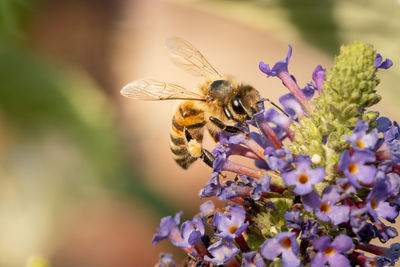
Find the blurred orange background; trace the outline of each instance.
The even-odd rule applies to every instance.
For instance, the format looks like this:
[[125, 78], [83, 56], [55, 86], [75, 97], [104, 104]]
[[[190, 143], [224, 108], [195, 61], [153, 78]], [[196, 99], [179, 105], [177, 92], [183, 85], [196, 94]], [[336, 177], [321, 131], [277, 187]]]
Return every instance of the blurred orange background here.
[[[194, 89], [200, 81], [172, 65], [164, 45], [165, 39], [172, 36], [182, 37], [196, 46], [220, 72], [233, 75], [239, 80], [249, 83], [275, 102], [286, 90], [278, 79], [267, 79], [258, 69], [259, 61], [273, 63], [285, 57], [290, 43], [294, 48], [289, 70], [301, 86], [310, 81], [313, 70], [319, 63], [328, 70], [341, 44], [360, 39], [372, 43], [382, 55], [394, 60], [394, 68], [379, 73], [382, 81], [377, 90], [384, 98], [374, 109], [394, 120], [400, 120], [398, 92], [400, 43], [400, 5], [398, 1], [346, 1], [244, 0], [4, 0], [1, 5], [0, 24], [0, 266], [24, 266], [33, 256], [43, 257], [51, 266], [98, 267], [153, 266], [162, 251], [175, 253], [178, 259], [183, 257], [182, 253], [165, 242], [153, 247], [151, 240], [161, 217], [183, 210], [187, 219], [196, 213], [202, 201], [196, 195], [209, 178], [210, 170], [198, 161], [188, 170], [182, 170], [174, 163], [169, 150], [169, 129], [176, 102], [137, 102], [122, 97], [118, 92], [127, 83], [145, 75]], [[211, 138], [206, 138], [205, 147], [212, 147]]]

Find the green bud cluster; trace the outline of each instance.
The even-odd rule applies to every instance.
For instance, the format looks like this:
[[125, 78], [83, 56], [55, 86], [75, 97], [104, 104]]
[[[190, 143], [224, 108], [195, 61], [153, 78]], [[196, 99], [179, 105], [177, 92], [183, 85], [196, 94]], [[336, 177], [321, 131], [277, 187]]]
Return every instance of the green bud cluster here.
[[374, 63], [376, 56], [376, 52], [372, 45], [367, 44], [360, 42], [354, 42], [346, 46], [341, 46], [340, 53], [335, 59], [335, 64], [326, 74], [326, 80], [323, 84], [321, 93], [319, 97], [316, 97], [310, 102], [314, 112], [300, 119], [298, 123], [294, 123], [291, 128], [295, 133], [295, 141], [291, 147], [292, 151], [297, 154], [308, 154], [311, 158], [316, 154], [321, 157], [321, 161], [317, 164], [326, 167], [328, 181], [334, 179], [333, 167], [337, 165], [342, 151], [348, 148], [348, 144], [345, 140], [344, 135], [351, 135], [357, 120], [365, 120], [372, 123], [379, 114], [375, 112], [366, 112], [366, 108], [370, 107], [380, 101], [381, 97], [376, 94], [375, 88], [379, 82], [376, 76], [376, 69]]

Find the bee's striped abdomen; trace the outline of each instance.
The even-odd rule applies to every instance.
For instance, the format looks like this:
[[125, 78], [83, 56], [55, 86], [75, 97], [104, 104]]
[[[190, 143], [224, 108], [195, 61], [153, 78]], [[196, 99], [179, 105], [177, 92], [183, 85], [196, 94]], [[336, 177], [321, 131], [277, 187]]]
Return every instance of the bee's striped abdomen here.
[[196, 107], [194, 101], [184, 101], [179, 107], [176, 111], [172, 119], [172, 123], [170, 135], [170, 148], [174, 159], [182, 168], [187, 169], [197, 158], [191, 156], [187, 148], [187, 142], [184, 131], [186, 127], [193, 138], [197, 140], [200, 144], [203, 138], [203, 129], [205, 124], [204, 115], [203, 111]]

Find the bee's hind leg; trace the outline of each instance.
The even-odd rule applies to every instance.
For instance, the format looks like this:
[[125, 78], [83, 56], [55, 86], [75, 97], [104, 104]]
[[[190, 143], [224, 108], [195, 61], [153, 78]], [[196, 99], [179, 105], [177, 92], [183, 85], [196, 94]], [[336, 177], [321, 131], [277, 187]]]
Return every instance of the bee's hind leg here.
[[237, 127], [224, 124], [222, 121], [215, 117], [211, 116], [210, 115], [209, 120], [219, 128], [227, 132], [235, 134], [240, 133], [242, 133], [246, 135], [248, 134], [242, 130], [241, 129]]
[[213, 169], [213, 163], [215, 159], [214, 155], [209, 151], [208, 150], [203, 148], [201, 144], [195, 139], [192, 136], [186, 127], [185, 127], [184, 131], [187, 143], [187, 148], [189, 152], [192, 157], [199, 158], [209, 166]]

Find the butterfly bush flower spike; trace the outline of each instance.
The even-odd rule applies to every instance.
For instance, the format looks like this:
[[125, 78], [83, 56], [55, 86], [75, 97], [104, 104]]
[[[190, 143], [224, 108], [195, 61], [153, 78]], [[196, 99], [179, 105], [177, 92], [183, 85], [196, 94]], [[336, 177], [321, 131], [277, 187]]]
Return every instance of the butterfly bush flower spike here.
[[175, 262], [170, 255], [163, 254], [156, 266], [208, 266], [283, 267], [308, 266], [314, 267], [335, 266], [395, 266], [400, 256], [400, 243], [390, 242], [399, 235], [395, 227], [400, 207], [400, 128], [397, 123], [379, 115], [372, 107], [382, 99], [378, 94], [379, 73], [391, 67], [394, 63], [378, 54], [371, 45], [360, 42], [354, 42], [346, 46], [342, 46], [332, 68], [327, 70], [318, 65], [310, 76], [311, 81], [301, 87], [289, 70], [289, 63], [292, 53], [291, 45], [285, 59], [273, 64], [259, 63], [260, 74], [279, 79], [283, 82], [280, 106], [276, 104], [269, 108], [262, 98], [245, 123], [235, 125], [240, 131], [221, 131], [217, 137], [217, 143], [212, 151], [214, 159], [210, 171], [210, 178], [200, 190], [199, 197], [206, 199], [193, 219], [181, 222], [182, 213], [163, 218], [153, 238], [153, 245], [167, 239], [187, 254], [186, 260], [180, 265]]

